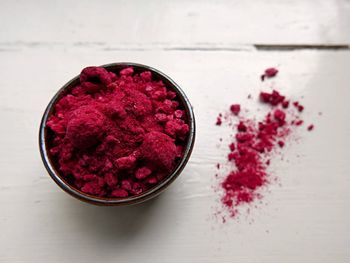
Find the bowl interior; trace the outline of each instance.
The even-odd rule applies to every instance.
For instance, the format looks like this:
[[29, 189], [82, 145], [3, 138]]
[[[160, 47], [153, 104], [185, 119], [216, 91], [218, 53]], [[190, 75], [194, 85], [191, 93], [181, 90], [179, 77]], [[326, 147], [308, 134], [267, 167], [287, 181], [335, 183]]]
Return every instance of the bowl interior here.
[[166, 87], [176, 92], [177, 93], [177, 97], [186, 113], [190, 130], [188, 134], [183, 156], [174, 169], [165, 179], [153, 187], [139, 195], [132, 196], [124, 198], [113, 198], [99, 197], [87, 194], [74, 187], [68, 182], [66, 178], [62, 177], [56, 167], [56, 163], [50, 156], [48, 150], [50, 147], [50, 138], [53, 134], [51, 130], [47, 128], [46, 123], [48, 118], [54, 110], [54, 106], [59, 99], [70, 92], [72, 88], [79, 84], [79, 75], [77, 76], [67, 83], [57, 92], [48, 105], [43, 116], [40, 127], [39, 140], [40, 153], [45, 166], [52, 179], [66, 192], [79, 199], [90, 203], [102, 205], [121, 205], [137, 203], [147, 200], [161, 193], [170, 183], [174, 181], [184, 168], [189, 159], [193, 148], [195, 137], [195, 122], [193, 110], [189, 101], [185, 94], [176, 83], [163, 73], [149, 66], [133, 63], [126, 62], [124, 63], [114, 63], [100, 66], [112, 72], [117, 73], [126, 67], [132, 66], [135, 73], [140, 73], [147, 70], [152, 72], [153, 79], [158, 80], [162, 80]]

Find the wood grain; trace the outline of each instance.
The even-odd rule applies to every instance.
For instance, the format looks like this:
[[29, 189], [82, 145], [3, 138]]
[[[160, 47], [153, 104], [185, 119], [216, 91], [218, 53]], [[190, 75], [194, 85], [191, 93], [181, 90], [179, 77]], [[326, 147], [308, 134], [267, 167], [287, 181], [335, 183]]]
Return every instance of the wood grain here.
[[[350, 257], [348, 246], [350, 242], [350, 190], [349, 138], [350, 134], [349, 74], [350, 50], [256, 50], [253, 44], [349, 44], [349, 1], [268, 1], [117, 1], [56, 2], [36, 1], [2, 1], [0, 12], [0, 118], [2, 122], [0, 126], [0, 262], [242, 262], [348, 262]], [[37, 137], [40, 119], [46, 105], [58, 88], [88, 65], [97, 65], [119, 61], [133, 61], [153, 66], [166, 73], [182, 87], [193, 104], [198, 126], [196, 143], [192, 158], [181, 176], [169, 189], [157, 199], [139, 206], [119, 208], [96, 207], [76, 201], [60, 190], [48, 176], [40, 160]], [[211, 188], [219, 183], [215, 178], [215, 163], [224, 160], [227, 153], [226, 143], [230, 140], [230, 128], [214, 126], [216, 116], [233, 102], [241, 103], [252, 115], [261, 116], [267, 108], [261, 107], [257, 112], [256, 94], [262, 89], [268, 89], [271, 84], [292, 98], [301, 98], [306, 108], [303, 114], [306, 124], [315, 123], [315, 130], [310, 134], [303, 126], [296, 135], [299, 139], [288, 143], [282, 161], [280, 155], [272, 160], [271, 173], [280, 179], [263, 191], [264, 201], [237, 219], [222, 225], [213, 215], [219, 204], [219, 195]], [[262, 71], [271, 65], [281, 69], [278, 78], [261, 84], [259, 77]], [[247, 94], [253, 94], [253, 100], [247, 100]]]

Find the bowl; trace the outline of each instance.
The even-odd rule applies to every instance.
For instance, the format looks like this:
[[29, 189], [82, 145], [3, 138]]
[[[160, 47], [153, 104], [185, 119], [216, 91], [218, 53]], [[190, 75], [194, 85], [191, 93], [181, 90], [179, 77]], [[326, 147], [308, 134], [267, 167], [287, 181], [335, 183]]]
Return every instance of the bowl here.
[[54, 96], [49, 103], [43, 115], [40, 126], [39, 135], [39, 147], [42, 160], [49, 175], [65, 192], [78, 199], [91, 204], [107, 206], [115, 206], [137, 204], [155, 197], [165, 190], [181, 173], [186, 165], [191, 155], [195, 140], [195, 120], [192, 107], [188, 99], [182, 90], [173, 80], [163, 73], [152, 67], [140, 64], [127, 62], [123, 62], [119, 63], [113, 63], [100, 66], [112, 72], [118, 72], [127, 67], [133, 67], [135, 73], [139, 73], [145, 71], [151, 71], [152, 73], [153, 79], [162, 80], [167, 88], [177, 93], [178, 99], [186, 112], [188, 119], [189, 131], [186, 145], [183, 156], [180, 160], [171, 174], [152, 188], [138, 195], [122, 198], [115, 198], [99, 197], [88, 194], [81, 191], [68, 183], [63, 176], [61, 176], [55, 164], [48, 153], [48, 140], [49, 132], [46, 123], [53, 110], [56, 103], [61, 97], [70, 92], [71, 89], [79, 83], [79, 75], [75, 77], [63, 86]]

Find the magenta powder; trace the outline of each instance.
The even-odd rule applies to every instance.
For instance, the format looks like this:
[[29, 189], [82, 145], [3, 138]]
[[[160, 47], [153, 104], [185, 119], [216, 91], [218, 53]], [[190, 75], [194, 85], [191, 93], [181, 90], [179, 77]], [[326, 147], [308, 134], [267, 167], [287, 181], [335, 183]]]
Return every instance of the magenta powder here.
[[267, 68], [264, 73], [264, 74], [261, 75], [261, 80], [264, 81], [266, 77], [267, 78], [271, 78], [276, 76], [278, 72], [278, 70], [277, 69], [272, 67], [273, 68]]
[[186, 114], [174, 91], [168, 89], [162, 82], [153, 79], [151, 72], [147, 71], [135, 75], [132, 67], [125, 68], [119, 72], [109, 72], [101, 67], [87, 67], [80, 73], [80, 83], [54, 105], [54, 113], [48, 118], [47, 125], [53, 134], [50, 138], [50, 154], [62, 176], [72, 185], [83, 192], [96, 196], [121, 198], [140, 194], [156, 185], [169, 175], [182, 156], [189, 128]]
[[[233, 117], [238, 118], [238, 123], [235, 129], [234, 140], [229, 146], [230, 151], [227, 157], [228, 162], [232, 164], [235, 168], [230, 170], [224, 177], [220, 185], [223, 192], [221, 200], [223, 205], [229, 212], [232, 217], [236, 215], [238, 207], [243, 204], [248, 204], [260, 197], [259, 190], [269, 182], [267, 168], [270, 164], [271, 153], [276, 147], [283, 148], [287, 142], [287, 138], [292, 131], [292, 126], [296, 127], [302, 125], [302, 120], [298, 117], [305, 108], [298, 102], [292, 103], [297, 110], [288, 109], [289, 105], [289, 100], [274, 89], [272, 92], [261, 92], [259, 96], [262, 103], [270, 105], [270, 109], [263, 119], [259, 121], [254, 118], [237, 117], [238, 111], [232, 110], [232, 105], [227, 113]], [[264, 75], [271, 77], [275, 76], [279, 70], [272, 68], [266, 70]], [[229, 118], [223, 120], [220, 118], [221, 123], [226, 120], [229, 126], [231, 122]], [[233, 104], [236, 109], [240, 109], [239, 104]], [[314, 125], [310, 125], [307, 130], [312, 130]]]

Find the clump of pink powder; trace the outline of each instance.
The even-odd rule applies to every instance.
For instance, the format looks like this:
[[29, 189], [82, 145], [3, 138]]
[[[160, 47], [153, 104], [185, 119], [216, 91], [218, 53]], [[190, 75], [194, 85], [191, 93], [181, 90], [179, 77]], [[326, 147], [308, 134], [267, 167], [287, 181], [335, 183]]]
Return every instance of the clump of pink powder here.
[[[261, 196], [258, 190], [269, 182], [267, 168], [270, 164], [271, 153], [276, 147], [283, 148], [286, 143], [286, 139], [293, 130], [293, 127], [298, 127], [304, 122], [300, 119], [300, 115], [304, 108], [298, 101], [293, 103], [294, 109], [289, 108], [289, 99], [282, 95], [278, 91], [274, 90], [271, 92], [260, 92], [260, 101], [261, 103], [270, 105], [270, 109], [262, 120], [258, 121], [252, 118], [238, 117], [241, 108], [239, 104], [233, 104], [228, 112], [233, 117], [238, 119], [238, 123], [235, 129], [234, 140], [229, 146], [230, 151], [227, 156], [228, 162], [234, 165], [235, 168], [230, 170], [225, 176], [220, 186], [223, 191], [223, 195], [221, 199], [223, 206], [230, 212], [231, 216], [236, 216], [239, 205], [250, 203]], [[266, 70], [264, 76], [271, 77], [275, 76], [279, 70], [272, 68]], [[218, 118], [220, 121], [220, 125], [227, 120], [221, 118], [221, 113]], [[314, 126], [310, 125], [307, 130], [311, 131]]]
[[69, 92], [57, 101], [47, 123], [49, 135], [48, 140], [50, 157], [63, 178], [73, 187], [89, 195], [111, 198], [123, 198], [142, 194], [167, 178], [182, 157], [189, 130], [187, 115], [176, 93], [159, 80], [154, 77], [150, 71], [137, 72], [131, 67], [127, 67], [117, 72], [109, 71], [101, 67], [88, 67], [82, 70], [78, 84]]
[[264, 73], [264, 74], [261, 75], [261, 80], [264, 81], [266, 77], [267, 78], [271, 78], [276, 76], [278, 72], [278, 70], [277, 69], [272, 67], [273, 68], [267, 68]]

